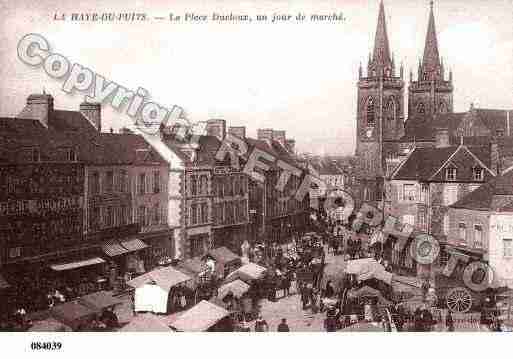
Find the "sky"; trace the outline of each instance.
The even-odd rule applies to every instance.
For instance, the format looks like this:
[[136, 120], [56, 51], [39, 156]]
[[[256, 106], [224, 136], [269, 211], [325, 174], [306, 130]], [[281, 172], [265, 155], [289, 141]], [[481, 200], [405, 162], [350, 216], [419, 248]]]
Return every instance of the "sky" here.
[[[29, 94], [45, 91], [53, 95], [56, 108], [76, 110], [85, 93], [67, 94], [61, 90], [62, 81], [51, 79], [42, 68], [31, 68], [17, 58], [17, 43], [27, 33], [39, 33], [49, 41], [51, 49], [121, 85], [133, 90], [142, 87], [149, 91], [151, 100], [169, 108], [175, 105], [182, 106], [192, 122], [223, 117], [229, 126], [246, 126], [248, 136], [255, 136], [258, 128], [286, 130], [287, 137], [295, 138], [298, 151], [322, 154], [353, 154], [355, 146], [358, 67], [360, 62], [365, 65], [373, 45], [380, 1], [346, 0], [253, 1], [245, 0], [203, 1], [192, 0], [159, 1], [104, 1], [0, 0], [0, 53], [0, 116], [15, 116], [23, 107]], [[467, 111], [471, 103], [484, 108], [512, 108], [513, 60], [513, 41], [511, 19], [513, 4], [510, 0], [445, 0], [433, 2], [440, 53], [447, 71], [453, 69], [454, 93], [454, 111]], [[423, 50], [429, 12], [429, 0], [384, 0], [390, 46], [397, 65], [404, 62], [406, 82], [410, 68], [415, 72]], [[182, 14], [187, 13], [210, 15], [214, 12], [255, 15], [260, 14], [320, 14], [343, 13], [346, 21], [340, 22], [234, 23], [173, 23], [167, 20], [153, 20], [154, 16], [168, 17], [169, 13]], [[146, 13], [151, 20], [145, 22], [111, 23], [54, 21], [54, 14], [125, 12]], [[118, 129], [131, 120], [122, 112], [118, 112], [104, 105], [102, 129]]]

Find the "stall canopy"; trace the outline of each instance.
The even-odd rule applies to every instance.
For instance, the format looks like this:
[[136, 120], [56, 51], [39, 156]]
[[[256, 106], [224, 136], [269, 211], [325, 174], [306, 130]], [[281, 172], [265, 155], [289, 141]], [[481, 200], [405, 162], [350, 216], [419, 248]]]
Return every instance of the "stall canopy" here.
[[74, 328], [84, 322], [94, 318], [95, 315], [98, 314], [98, 310], [95, 310], [77, 301], [71, 301], [56, 306], [51, 309], [51, 315], [57, 319], [70, 327]]
[[226, 284], [220, 287], [218, 291], [218, 296], [220, 299], [224, 299], [229, 293], [232, 293], [236, 298], [240, 298], [245, 294], [247, 293], [250, 287], [249, 285], [242, 281], [238, 279], [234, 281]]
[[88, 259], [60, 264], [56, 264], [50, 265], [50, 268], [56, 271], [62, 271], [74, 269], [82, 267], [100, 264], [104, 263], [106, 262], [102, 259], [98, 257], [94, 257]]
[[130, 287], [136, 288], [140, 287], [146, 284], [153, 283], [163, 289], [167, 292], [169, 292], [171, 288], [181, 283], [191, 280], [191, 277], [171, 267], [164, 267], [166, 268], [161, 268], [151, 271], [133, 279], [127, 283]]
[[241, 258], [227, 248], [225, 247], [220, 247], [213, 249], [208, 252], [208, 255], [212, 257], [215, 261], [224, 265], [239, 262], [241, 261]]
[[202, 332], [206, 331], [230, 314], [227, 310], [207, 301], [203, 300], [202, 301], [187, 311], [176, 320], [170, 326], [176, 330], [182, 332]]
[[125, 248], [116, 240], [111, 240], [102, 245], [102, 249], [104, 253], [110, 257], [114, 257], [120, 255], [128, 253], [129, 251]]
[[363, 286], [363, 287], [358, 289], [349, 291], [348, 293], [348, 297], [358, 298], [362, 298], [369, 297], [377, 298], [380, 304], [387, 306], [392, 305], [392, 302], [383, 297], [382, 293], [378, 290], [374, 288], [367, 286]]
[[100, 291], [86, 295], [80, 298], [79, 297], [79, 302], [95, 310], [103, 311], [103, 310], [108, 308], [113, 307], [122, 303], [122, 301], [113, 297], [109, 292], [104, 291]]
[[136, 251], [144, 249], [148, 247], [148, 245], [141, 240], [136, 238], [132, 238], [134, 239], [130, 239], [122, 241], [121, 240], [121, 245], [129, 251], [132, 252], [132, 251]]
[[225, 282], [229, 282], [239, 278], [243, 281], [249, 281], [261, 279], [265, 276], [266, 270], [267, 269], [254, 263], [249, 263], [244, 265], [228, 275]]
[[150, 313], [142, 313], [144, 314], [139, 314], [134, 317], [129, 324], [120, 329], [120, 331], [125, 332], [172, 332], [172, 330], [166, 325], [162, 319], [155, 315]]
[[345, 271], [350, 274], [354, 274], [358, 276], [358, 280], [362, 281], [370, 279], [377, 279], [382, 281], [390, 285], [392, 281], [392, 273], [386, 271], [382, 265], [372, 258], [364, 258], [366, 259], [351, 260], [347, 262]]
[[10, 287], [10, 285], [5, 279], [0, 272], [0, 290], [2, 289], [6, 289]]

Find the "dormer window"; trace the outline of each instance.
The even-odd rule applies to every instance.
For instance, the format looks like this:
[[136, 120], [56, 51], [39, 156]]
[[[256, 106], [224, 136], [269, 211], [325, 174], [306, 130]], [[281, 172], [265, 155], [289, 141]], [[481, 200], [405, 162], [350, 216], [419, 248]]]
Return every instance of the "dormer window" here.
[[483, 181], [484, 177], [484, 172], [483, 168], [479, 167], [475, 167], [472, 169], [473, 179], [473, 180], [478, 181]]
[[32, 151], [31, 156], [32, 154], [32, 162], [40, 162], [40, 152], [39, 148], [33, 148]]
[[446, 171], [446, 180], [449, 181], [455, 181], [456, 179], [457, 173], [457, 169], [455, 168], [447, 168]]

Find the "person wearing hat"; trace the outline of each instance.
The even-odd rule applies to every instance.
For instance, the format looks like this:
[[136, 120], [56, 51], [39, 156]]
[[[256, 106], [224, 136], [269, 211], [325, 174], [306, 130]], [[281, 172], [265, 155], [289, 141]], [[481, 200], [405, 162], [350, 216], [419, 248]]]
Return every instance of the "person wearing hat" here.
[[279, 332], [290, 332], [290, 329], [286, 321], [286, 318], [282, 318], [281, 321], [282, 322], [278, 325], [277, 330]]
[[265, 332], [269, 330], [269, 328], [268, 324], [263, 318], [260, 314], [256, 320], [255, 323], [255, 332]]

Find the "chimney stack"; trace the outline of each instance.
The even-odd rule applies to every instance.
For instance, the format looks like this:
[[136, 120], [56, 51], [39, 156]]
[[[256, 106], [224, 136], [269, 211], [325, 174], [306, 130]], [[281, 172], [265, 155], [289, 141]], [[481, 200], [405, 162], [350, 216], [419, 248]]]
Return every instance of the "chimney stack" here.
[[209, 119], [207, 122], [206, 128], [206, 132], [208, 136], [214, 136], [218, 138], [218, 139], [222, 141], [225, 137], [226, 133], [226, 121], [223, 119]]
[[267, 140], [271, 141], [273, 138], [273, 129], [258, 129], [257, 132], [257, 139], [260, 140]]
[[285, 146], [291, 154], [295, 155], [295, 140], [293, 139], [286, 139]]
[[49, 120], [54, 109], [54, 100], [52, 96], [48, 94], [44, 93], [42, 94], [31, 94], [27, 99], [26, 105], [23, 110], [19, 113], [17, 117], [21, 119], [28, 119], [37, 120], [46, 128], [48, 128]]
[[490, 142], [490, 148], [491, 164], [491, 168], [493, 172], [494, 170], [497, 176], [501, 174], [501, 169], [499, 152], [497, 138], [493, 137]]
[[246, 127], [244, 126], [230, 126], [228, 129], [228, 133], [241, 139], [245, 139], [246, 137]]
[[438, 128], [436, 129], [435, 138], [435, 147], [437, 148], [441, 148], [450, 147], [449, 132], [448, 128]]
[[286, 131], [282, 130], [273, 130], [273, 134], [272, 136], [273, 140], [274, 140], [285, 146], [286, 142]]
[[95, 127], [98, 132], [101, 132], [102, 129], [101, 124], [101, 104], [97, 102], [90, 102], [84, 101], [79, 105], [80, 112], [83, 116], [89, 120], [91, 124]]

